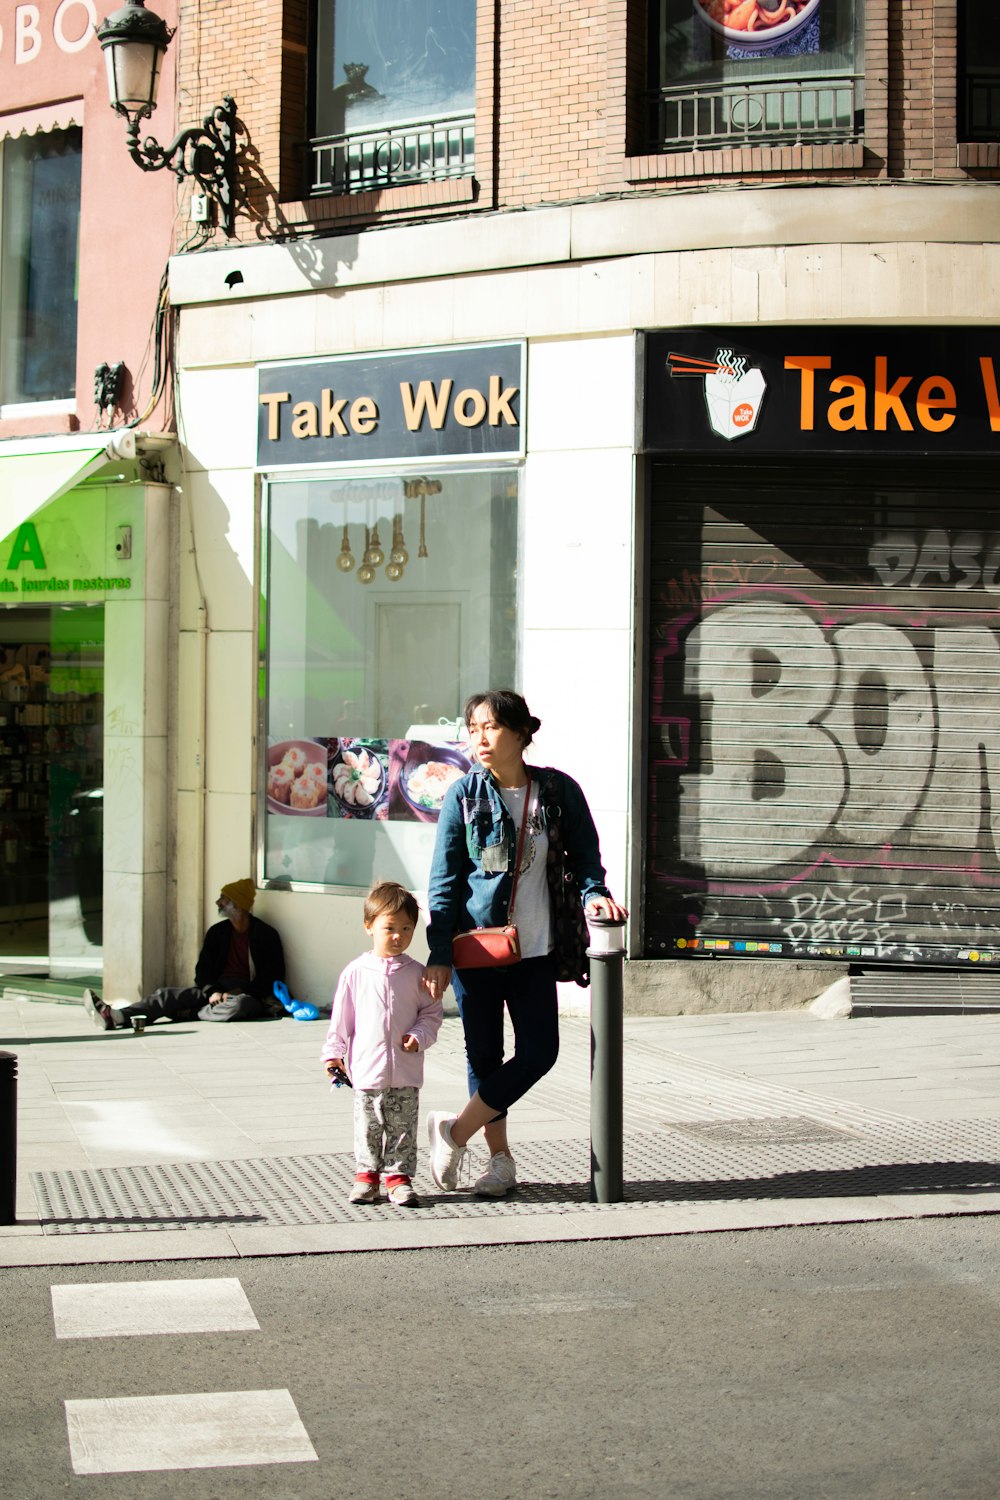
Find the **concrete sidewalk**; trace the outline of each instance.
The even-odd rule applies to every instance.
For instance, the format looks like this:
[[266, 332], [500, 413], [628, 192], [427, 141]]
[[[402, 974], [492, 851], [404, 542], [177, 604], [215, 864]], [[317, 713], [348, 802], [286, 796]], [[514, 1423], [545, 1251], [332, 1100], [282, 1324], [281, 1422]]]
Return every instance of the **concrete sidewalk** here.
[[[1000, 1211], [1000, 1015], [822, 1021], [807, 1012], [683, 1018], [635, 1018], [625, 1021], [625, 1203], [599, 1206], [589, 1202], [589, 1028], [585, 1018], [565, 1017], [559, 1065], [511, 1116], [521, 1189], [503, 1203], [438, 1193], [430, 1181], [422, 1142], [418, 1211], [347, 1205], [353, 1172], [350, 1091], [330, 1092], [317, 1061], [326, 1022], [156, 1026], [141, 1036], [95, 1031], [80, 1006], [0, 999], [0, 1049], [17, 1053], [19, 1078], [18, 1225], [0, 1229], [0, 1265], [61, 1264], [330, 1252], [606, 1238]], [[458, 1108], [466, 1091], [460, 1022], [450, 1017], [428, 1059], [420, 1111]]]

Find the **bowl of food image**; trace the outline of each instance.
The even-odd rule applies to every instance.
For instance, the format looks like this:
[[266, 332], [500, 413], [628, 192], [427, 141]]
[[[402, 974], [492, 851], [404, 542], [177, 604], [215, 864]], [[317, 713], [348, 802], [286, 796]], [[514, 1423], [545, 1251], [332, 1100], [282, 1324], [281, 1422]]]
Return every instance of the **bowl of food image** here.
[[305, 815], [325, 817], [327, 809], [327, 749], [325, 743], [307, 740], [289, 740], [274, 743], [268, 747], [267, 800], [268, 811], [284, 815]]
[[695, 12], [708, 28], [735, 46], [751, 50], [760, 50], [773, 47], [789, 39], [806, 27], [818, 9], [820, 0], [694, 0]]
[[436, 820], [448, 788], [470, 769], [469, 756], [453, 745], [434, 745], [414, 740], [400, 772], [399, 789], [406, 804], [424, 821]]
[[345, 816], [363, 818], [372, 817], [385, 796], [387, 788], [386, 772], [381, 759], [374, 751], [357, 741], [341, 740], [335, 754], [331, 757], [329, 767], [329, 785], [331, 794]]

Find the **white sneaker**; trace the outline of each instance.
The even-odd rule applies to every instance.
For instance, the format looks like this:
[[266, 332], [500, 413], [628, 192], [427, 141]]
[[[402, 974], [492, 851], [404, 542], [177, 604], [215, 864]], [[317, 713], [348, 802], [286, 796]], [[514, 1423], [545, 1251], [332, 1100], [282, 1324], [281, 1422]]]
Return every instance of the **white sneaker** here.
[[487, 1169], [474, 1183], [473, 1190], [476, 1195], [494, 1198], [501, 1198], [517, 1188], [515, 1161], [506, 1153], [497, 1153], [491, 1156]]
[[365, 1180], [356, 1180], [352, 1186], [349, 1195], [349, 1202], [353, 1204], [377, 1204], [381, 1202], [379, 1181], [370, 1182]]
[[390, 1204], [406, 1207], [419, 1207], [419, 1199], [411, 1183], [406, 1181], [395, 1184], [387, 1190], [387, 1198]]
[[435, 1184], [445, 1192], [457, 1191], [459, 1169], [468, 1148], [454, 1144], [451, 1135], [451, 1126], [458, 1116], [432, 1111], [428, 1116], [428, 1132], [430, 1151], [430, 1171]]

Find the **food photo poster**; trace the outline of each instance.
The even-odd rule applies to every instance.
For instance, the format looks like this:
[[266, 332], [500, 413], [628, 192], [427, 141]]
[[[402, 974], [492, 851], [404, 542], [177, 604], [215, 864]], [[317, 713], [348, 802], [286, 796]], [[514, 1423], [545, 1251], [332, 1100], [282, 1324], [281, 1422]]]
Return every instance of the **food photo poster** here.
[[435, 744], [415, 739], [383, 739], [359, 736], [338, 736], [326, 738], [274, 741], [268, 748], [267, 813], [278, 817], [301, 816], [339, 819], [436, 823], [448, 788], [470, 769], [471, 761], [466, 749], [454, 743]]
[[690, 0], [694, 18], [694, 54], [704, 61], [721, 56], [732, 61], [802, 56], [820, 52], [820, 0]]

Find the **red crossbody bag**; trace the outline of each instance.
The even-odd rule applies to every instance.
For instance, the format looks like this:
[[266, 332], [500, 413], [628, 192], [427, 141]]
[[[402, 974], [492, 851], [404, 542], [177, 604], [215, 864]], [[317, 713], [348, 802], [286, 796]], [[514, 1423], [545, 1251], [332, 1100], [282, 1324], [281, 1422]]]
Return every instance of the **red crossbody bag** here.
[[514, 878], [508, 910], [508, 923], [500, 927], [477, 928], [455, 935], [452, 944], [452, 961], [455, 968], [462, 969], [509, 966], [519, 961], [521, 956], [518, 932], [512, 920], [522, 856], [530, 794], [530, 772], [528, 772], [525, 795], [525, 800], [517, 849]]

